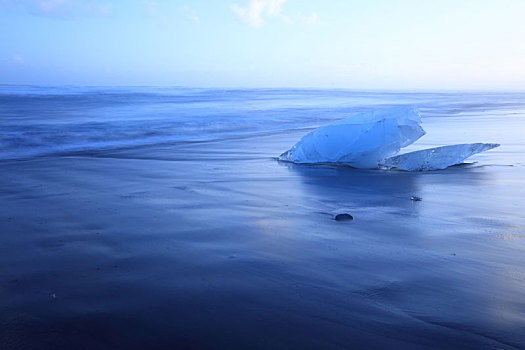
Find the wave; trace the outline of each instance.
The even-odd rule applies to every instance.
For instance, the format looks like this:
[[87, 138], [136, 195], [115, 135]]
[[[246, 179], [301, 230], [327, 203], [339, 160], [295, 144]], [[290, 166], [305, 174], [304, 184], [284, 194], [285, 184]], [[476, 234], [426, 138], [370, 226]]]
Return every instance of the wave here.
[[[0, 85], [0, 159], [15, 159], [151, 145], [163, 143], [217, 140], [316, 127], [364, 110], [403, 104], [410, 104], [420, 109], [423, 117], [465, 116], [474, 113], [479, 116], [483, 109], [507, 113], [511, 106], [513, 111], [523, 110], [524, 94], [467, 94], [368, 92], [334, 89], [204, 89], [140, 87], [45, 87]], [[491, 104], [486, 103], [488, 96]]]

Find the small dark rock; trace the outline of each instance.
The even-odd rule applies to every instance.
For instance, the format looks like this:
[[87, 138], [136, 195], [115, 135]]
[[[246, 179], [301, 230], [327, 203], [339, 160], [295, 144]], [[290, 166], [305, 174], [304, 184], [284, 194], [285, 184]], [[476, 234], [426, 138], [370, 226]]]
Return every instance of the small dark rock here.
[[413, 201], [422, 201], [422, 198], [417, 196], [412, 196], [409, 198]]
[[342, 214], [338, 214], [333, 218], [337, 221], [349, 221], [354, 219], [352, 215], [345, 213], [340, 213]]

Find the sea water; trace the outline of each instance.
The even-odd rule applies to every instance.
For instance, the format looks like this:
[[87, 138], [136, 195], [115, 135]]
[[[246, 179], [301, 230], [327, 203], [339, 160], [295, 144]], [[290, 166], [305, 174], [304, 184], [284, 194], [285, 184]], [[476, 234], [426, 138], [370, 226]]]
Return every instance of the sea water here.
[[1, 85], [0, 90], [0, 159], [24, 159], [41, 156], [65, 155], [168, 143], [204, 141], [234, 138], [249, 138], [256, 135], [285, 133], [302, 129], [306, 131], [362, 111], [401, 105], [410, 105], [419, 110], [423, 118], [423, 126], [428, 134], [408, 150], [421, 149], [424, 145], [438, 146], [455, 143], [482, 142], [501, 143], [503, 152], [509, 147], [524, 147], [518, 126], [522, 125], [525, 113], [525, 93], [403, 92], [359, 91], [339, 89], [208, 89], [168, 87], [47, 87]]

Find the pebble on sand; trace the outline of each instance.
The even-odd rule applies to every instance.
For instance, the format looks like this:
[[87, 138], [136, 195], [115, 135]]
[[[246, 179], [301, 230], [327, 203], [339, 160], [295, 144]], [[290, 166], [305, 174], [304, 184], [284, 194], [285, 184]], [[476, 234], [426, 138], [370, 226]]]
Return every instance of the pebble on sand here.
[[338, 214], [333, 218], [337, 221], [347, 221], [355, 219], [353, 217], [353, 216], [347, 213], [341, 213], [339, 214]]

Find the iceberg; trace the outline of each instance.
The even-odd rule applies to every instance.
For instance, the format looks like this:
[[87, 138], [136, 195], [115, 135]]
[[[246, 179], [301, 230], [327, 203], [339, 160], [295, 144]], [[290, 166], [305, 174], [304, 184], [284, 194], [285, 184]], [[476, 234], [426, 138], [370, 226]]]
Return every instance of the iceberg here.
[[289, 150], [280, 155], [278, 159], [295, 163], [341, 163], [358, 168], [377, 168], [380, 161], [398, 153], [401, 148], [410, 145], [426, 133], [421, 126], [421, 117], [415, 109], [408, 107], [396, 107], [360, 113], [318, 128], [306, 135]]
[[411, 152], [387, 158], [381, 161], [379, 165], [385, 168], [394, 168], [409, 171], [420, 171], [441, 170], [453, 165], [459, 164], [469, 157], [475, 154], [498, 147], [500, 144], [490, 143], [472, 143], [470, 144], [461, 144], [438, 147]]
[[400, 149], [413, 143], [426, 134], [421, 125], [421, 117], [415, 109], [410, 107], [396, 107], [385, 109], [363, 112], [318, 128], [302, 137], [293, 147], [279, 156], [278, 160], [302, 164], [308, 164], [331, 163], [348, 165], [357, 168], [378, 168], [389, 169], [393, 168], [410, 171], [423, 171], [444, 169], [450, 166], [461, 163], [467, 158], [473, 155], [500, 146], [494, 143], [483, 143], [461, 144], [431, 148], [398, 155]]

